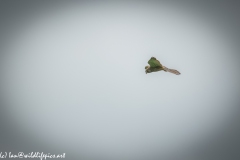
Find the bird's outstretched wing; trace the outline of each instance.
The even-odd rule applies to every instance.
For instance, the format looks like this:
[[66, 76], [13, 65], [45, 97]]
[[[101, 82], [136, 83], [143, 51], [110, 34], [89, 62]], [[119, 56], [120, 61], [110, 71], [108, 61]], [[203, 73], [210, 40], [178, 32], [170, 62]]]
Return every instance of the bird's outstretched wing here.
[[179, 75], [182, 74], [178, 71], [174, 69], [170, 69], [164, 66], [163, 65], [163, 70], [167, 72], [173, 73], [174, 74]]
[[162, 65], [155, 57], [151, 57], [151, 58], [148, 62], [148, 64], [151, 65], [149, 66], [153, 68], [156, 67], [162, 67]]

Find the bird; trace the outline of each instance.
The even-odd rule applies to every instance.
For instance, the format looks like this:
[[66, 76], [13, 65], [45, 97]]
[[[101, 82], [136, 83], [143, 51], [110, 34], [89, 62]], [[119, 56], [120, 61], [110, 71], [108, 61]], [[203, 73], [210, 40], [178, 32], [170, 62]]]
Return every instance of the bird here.
[[178, 75], [182, 74], [180, 72], [174, 69], [170, 69], [162, 65], [155, 57], [151, 57], [149, 61], [148, 62], [149, 66], [145, 66], [145, 70], [146, 74], [148, 73], [162, 71], [162, 70], [166, 72], [168, 72]]

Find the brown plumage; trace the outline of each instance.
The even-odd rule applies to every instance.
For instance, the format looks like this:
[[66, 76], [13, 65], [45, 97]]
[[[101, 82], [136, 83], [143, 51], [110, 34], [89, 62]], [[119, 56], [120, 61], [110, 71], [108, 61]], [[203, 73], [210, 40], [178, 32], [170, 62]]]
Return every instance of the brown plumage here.
[[146, 66], [145, 69], [146, 74], [148, 73], [161, 71], [162, 70], [166, 72], [168, 72], [178, 75], [180, 75], [180, 72], [174, 69], [170, 69], [164, 66], [162, 66], [162, 65], [155, 57], [151, 57], [151, 58], [148, 62], [148, 64], [151, 66]]

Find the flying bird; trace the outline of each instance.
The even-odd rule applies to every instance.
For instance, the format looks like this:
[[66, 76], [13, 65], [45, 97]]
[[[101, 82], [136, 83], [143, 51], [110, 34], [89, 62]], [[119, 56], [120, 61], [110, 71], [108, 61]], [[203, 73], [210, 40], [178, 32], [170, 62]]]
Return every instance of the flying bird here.
[[148, 73], [162, 71], [163, 69], [163, 71], [172, 73], [178, 75], [180, 75], [180, 72], [176, 70], [172, 69], [170, 69], [162, 65], [155, 57], [151, 57], [151, 58], [148, 62], [148, 64], [151, 66], [145, 66], [145, 70], [146, 74]]

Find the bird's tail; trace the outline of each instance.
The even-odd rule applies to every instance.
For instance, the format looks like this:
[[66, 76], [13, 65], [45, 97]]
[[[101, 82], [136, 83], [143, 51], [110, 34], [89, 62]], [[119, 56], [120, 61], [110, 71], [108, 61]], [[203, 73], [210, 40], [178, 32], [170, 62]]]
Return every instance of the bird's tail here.
[[164, 71], [168, 72], [178, 75], [182, 74], [178, 71], [173, 69], [170, 69], [164, 66], [163, 69], [164, 67]]

